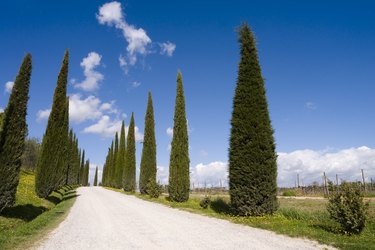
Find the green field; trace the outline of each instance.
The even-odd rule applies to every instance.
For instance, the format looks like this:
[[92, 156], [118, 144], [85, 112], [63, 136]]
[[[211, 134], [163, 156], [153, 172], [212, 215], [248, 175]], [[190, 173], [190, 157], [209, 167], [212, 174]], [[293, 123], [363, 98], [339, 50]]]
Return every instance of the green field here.
[[[375, 199], [370, 199], [369, 219], [365, 229], [361, 235], [348, 236], [340, 232], [339, 225], [330, 219], [326, 209], [327, 200], [322, 198], [318, 199], [288, 198], [281, 197], [278, 199], [280, 207], [278, 211], [272, 216], [250, 217], [241, 217], [230, 215], [229, 200], [229, 195], [211, 195], [211, 204], [209, 208], [205, 209], [201, 208], [199, 204], [204, 195], [200, 194], [192, 194], [188, 202], [178, 203], [169, 201], [165, 194], [157, 199], [151, 199], [147, 196], [134, 193], [130, 193], [140, 198], [149, 201], [160, 203], [171, 207], [222, 219], [228, 220], [232, 222], [273, 231], [278, 233], [295, 237], [306, 238], [317, 241], [321, 243], [334, 246], [340, 249], [375, 249]], [[124, 192], [120, 190], [109, 188], [113, 191]]]
[[21, 171], [20, 178], [20, 182], [17, 189], [16, 203], [13, 207], [5, 209], [0, 216], [0, 249], [21, 249], [34, 243], [41, 238], [40, 237], [53, 228], [61, 221], [65, 218], [69, 209], [74, 203], [76, 195], [75, 190], [71, 188], [62, 189], [57, 192], [53, 192], [50, 196], [45, 199], [42, 199], [36, 196], [34, 182], [35, 184], [35, 176], [33, 172]]

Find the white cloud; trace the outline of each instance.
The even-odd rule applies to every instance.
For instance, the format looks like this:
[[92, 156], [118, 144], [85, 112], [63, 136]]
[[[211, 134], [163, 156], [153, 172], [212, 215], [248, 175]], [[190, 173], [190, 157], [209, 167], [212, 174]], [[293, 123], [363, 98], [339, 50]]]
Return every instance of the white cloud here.
[[168, 127], [166, 131], [167, 135], [172, 138], [173, 138], [173, 128]]
[[[118, 132], [119, 133], [121, 129], [122, 121], [117, 119], [112, 120], [108, 115], [103, 115], [98, 122], [88, 127], [86, 127], [83, 131], [83, 133], [89, 133], [96, 134], [100, 135], [104, 137], [114, 137], [116, 132]], [[135, 139], [138, 143], [139, 142], [143, 141], [143, 135], [139, 130], [139, 129], [136, 125], [135, 128]], [[126, 136], [128, 132], [128, 125], [127, 127], [126, 125], [125, 130]]]
[[212, 162], [208, 164], [206, 164], [200, 163], [193, 168], [190, 169], [191, 173], [191, 182], [195, 184], [196, 185], [193, 186], [198, 187], [198, 182], [200, 187], [201, 187], [206, 184], [208, 186], [220, 186], [220, 181], [223, 186], [226, 185], [228, 177], [228, 167], [227, 163], [219, 161], [215, 161], [217, 162]]
[[114, 136], [116, 132], [120, 131], [122, 123], [122, 121], [121, 120], [117, 120], [113, 121], [111, 119], [108, 115], [103, 115], [98, 122], [84, 129], [83, 132], [86, 133], [98, 134], [104, 137], [112, 137]]
[[[99, 12], [96, 16], [100, 24], [104, 25], [113, 26], [118, 29], [122, 31], [123, 36], [127, 43], [126, 52], [127, 50], [127, 56], [120, 55], [119, 60], [120, 66], [124, 71], [127, 75], [129, 68], [127, 67], [134, 65], [137, 61], [139, 55], [146, 56], [149, 52], [150, 54], [149, 47], [152, 43], [151, 38], [147, 34], [145, 30], [141, 28], [137, 28], [133, 25], [126, 22], [122, 7], [120, 2], [114, 1], [113, 2], [107, 3], [99, 7]], [[172, 56], [175, 49], [176, 45], [168, 41], [168, 42], [159, 44], [160, 48], [160, 53], [165, 55]]]
[[4, 111], [4, 110], [1, 106], [0, 108], [0, 113], [3, 113]]
[[122, 12], [121, 3], [115, 1], [113, 2], [107, 3], [103, 5], [99, 8], [99, 12], [96, 16], [100, 24], [116, 25], [122, 22], [123, 22], [123, 17]]
[[278, 186], [294, 186], [297, 173], [300, 175], [300, 184], [308, 185], [315, 181], [322, 183], [322, 177], [324, 171], [328, 178], [335, 181], [335, 175], [338, 174], [338, 177], [343, 180], [352, 181], [361, 180], [361, 169], [364, 169], [365, 174], [367, 177], [367, 181], [369, 181], [368, 177], [375, 178], [375, 150], [364, 146], [362, 147], [345, 149], [336, 152], [308, 150], [299, 150], [289, 153], [278, 153]]
[[[78, 124], [84, 122], [88, 120], [97, 120], [101, 118], [105, 114], [117, 114], [118, 110], [115, 107], [115, 101], [108, 102], [104, 103], [98, 98], [94, 96], [89, 96], [85, 99], [79, 94], [72, 94], [69, 98], [69, 117], [70, 121]], [[39, 110], [37, 114], [37, 120], [40, 121], [48, 118], [51, 110], [49, 108], [44, 110]]]
[[166, 55], [170, 57], [172, 56], [176, 48], [176, 45], [168, 41], [168, 42], [159, 43], [160, 49], [161, 49], [160, 53], [164, 55]]
[[37, 113], [37, 121], [41, 121], [47, 119], [48, 119], [49, 115], [50, 115], [51, 109], [47, 109], [43, 110], [39, 110]]
[[10, 93], [11, 93], [14, 85], [14, 83], [15, 82], [9, 81], [5, 83], [5, 92]]
[[100, 73], [95, 70], [96, 67], [100, 65], [101, 60], [102, 56], [95, 52], [90, 52], [87, 57], [83, 58], [81, 64], [80, 62], [80, 66], [84, 69], [84, 74], [85, 78], [81, 83], [75, 84], [75, 88], [77, 88], [81, 89], [85, 91], [94, 91], [98, 89], [99, 88], [99, 84], [104, 78], [104, 76]]
[[69, 114], [70, 120], [77, 123], [81, 123], [87, 120], [96, 120], [103, 116], [104, 113], [110, 114], [111, 113], [118, 113], [117, 109], [114, 107], [115, 101], [112, 101], [108, 103], [102, 103], [100, 99], [94, 96], [90, 96], [85, 99], [82, 98], [80, 94], [72, 94], [69, 99]]
[[119, 58], [120, 65], [122, 68], [126, 68], [128, 64], [133, 65], [136, 63], [138, 55], [146, 55], [148, 51], [147, 46], [152, 42], [149, 36], [147, 35], [145, 30], [141, 28], [135, 28], [135, 26], [129, 24], [125, 21], [124, 16], [122, 12], [122, 8], [121, 3], [114, 1], [103, 5], [99, 8], [99, 12], [96, 16], [100, 24], [114, 26], [118, 29], [122, 30], [123, 35], [128, 44], [126, 49], [127, 51], [127, 59], [121, 55]]
[[305, 104], [305, 108], [312, 110], [316, 110], [317, 109], [317, 105], [315, 103], [311, 102], [306, 102]]

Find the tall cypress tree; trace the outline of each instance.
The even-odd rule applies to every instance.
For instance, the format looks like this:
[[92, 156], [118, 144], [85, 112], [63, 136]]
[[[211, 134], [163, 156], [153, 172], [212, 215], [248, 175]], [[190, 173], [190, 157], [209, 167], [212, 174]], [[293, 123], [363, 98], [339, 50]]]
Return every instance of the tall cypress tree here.
[[112, 161], [112, 165], [111, 180], [111, 185], [112, 187], [116, 187], [116, 167], [118, 158], [119, 148], [119, 143], [118, 134], [116, 131], [115, 140], [114, 149]]
[[3, 130], [0, 135], [0, 212], [6, 207], [14, 206], [17, 187], [19, 182], [19, 175], [21, 164], [21, 158], [24, 148], [24, 144], [27, 132], [27, 125], [26, 121], [29, 87], [32, 68], [32, 59], [30, 54], [27, 54], [24, 58], [14, 83], [13, 89], [9, 98], [8, 104], [5, 110], [4, 118], [2, 126]]
[[84, 185], [85, 179], [85, 150], [83, 150], [80, 166], [80, 184], [84, 186], [85, 184]]
[[112, 141], [110, 150], [109, 154], [108, 167], [107, 165], [108, 169], [108, 181], [107, 179], [108, 186], [112, 187], [112, 180], [114, 168], [113, 164], [114, 160], [113, 162], [114, 154], [114, 141]]
[[125, 166], [126, 149], [125, 134], [125, 125], [123, 120], [122, 123], [122, 124], [120, 136], [120, 142], [117, 156], [116, 167], [116, 171], [115, 175], [116, 181], [116, 188], [121, 188], [122, 186], [122, 181], [123, 173]]
[[277, 207], [276, 193], [277, 189], [276, 176], [277, 178], [277, 170], [275, 146], [272, 129], [265, 92], [264, 81], [262, 76], [257, 54], [256, 43], [252, 32], [246, 23], [240, 28], [239, 35], [239, 40], [241, 48], [241, 57], [239, 65], [237, 84], [233, 104], [233, 109], [231, 123], [232, 127], [231, 130], [229, 154], [229, 166], [230, 192], [231, 204], [235, 211], [240, 215], [254, 215], [271, 214], [276, 211]]
[[154, 114], [151, 91], [148, 94], [148, 101], [146, 113], [145, 118], [145, 128], [143, 145], [141, 161], [140, 166], [140, 175], [139, 186], [141, 194], [147, 194], [147, 185], [150, 181], [152, 182], [156, 182], [156, 173], [157, 169], [156, 163], [157, 165], [156, 158], [156, 148], [155, 129]]
[[125, 168], [124, 172], [123, 181], [124, 185], [123, 186], [125, 191], [134, 192], [136, 187], [136, 158], [135, 153], [136, 155], [135, 138], [135, 130], [134, 113], [132, 113], [131, 119], [128, 130], [127, 141], [126, 153]]
[[84, 181], [83, 185], [85, 186], [89, 186], [89, 172], [90, 164], [89, 159], [87, 160], [86, 161], [84, 168]]
[[185, 104], [185, 100], [182, 79], [181, 73], [178, 71], [177, 80], [177, 88], [176, 101], [174, 115], [174, 120], [173, 137], [171, 147], [170, 161], [169, 172], [169, 196], [171, 200], [179, 202], [187, 201], [189, 199], [190, 181], [189, 164], [190, 166], [189, 154], [188, 131], [186, 115]]
[[73, 163], [74, 145], [73, 130], [71, 129], [69, 130], [68, 143], [68, 149], [67, 162], [66, 181], [65, 185], [71, 185], [72, 183], [73, 172], [73, 168], [74, 162]]
[[58, 77], [57, 84], [54, 95], [52, 107], [42, 145], [42, 147], [36, 170], [36, 178], [35, 182], [36, 186], [36, 192], [39, 197], [47, 197], [50, 193], [58, 188], [61, 184], [61, 175], [65, 166], [66, 160], [66, 139], [67, 135], [66, 120], [66, 94], [68, 71], [69, 52], [66, 50], [61, 69]]
[[96, 186], [97, 186], [98, 182], [98, 167], [96, 167], [95, 176], [94, 177], [94, 181], [93, 185]]

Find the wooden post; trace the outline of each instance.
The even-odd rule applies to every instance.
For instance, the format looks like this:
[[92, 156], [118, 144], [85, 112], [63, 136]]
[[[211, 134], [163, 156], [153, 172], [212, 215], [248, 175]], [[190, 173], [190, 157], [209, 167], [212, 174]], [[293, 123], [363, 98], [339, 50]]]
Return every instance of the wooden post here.
[[364, 170], [362, 169], [361, 168], [362, 178], [363, 182], [364, 192], [366, 192], [366, 186], [364, 174]]
[[323, 173], [324, 183], [325, 194], [328, 195], [329, 195], [329, 192], [327, 182], [327, 178], [325, 172]]

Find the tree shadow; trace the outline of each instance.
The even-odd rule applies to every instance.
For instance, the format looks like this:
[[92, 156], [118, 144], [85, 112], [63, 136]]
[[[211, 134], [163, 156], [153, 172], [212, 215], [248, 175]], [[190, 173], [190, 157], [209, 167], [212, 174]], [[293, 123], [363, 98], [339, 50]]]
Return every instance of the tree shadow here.
[[55, 204], [56, 205], [62, 201], [62, 199], [55, 196], [49, 196], [46, 198], [45, 199]]
[[73, 193], [75, 194], [68, 195], [70, 196], [66, 196], [61, 200], [64, 201], [69, 200], [76, 197], [80, 196], [80, 195]]
[[230, 205], [221, 198], [218, 198], [210, 202], [210, 207], [217, 213], [221, 213], [230, 215], [232, 212]]
[[9, 218], [13, 218], [20, 219], [26, 222], [28, 222], [32, 220], [47, 210], [48, 209], [42, 206], [38, 206], [38, 207], [31, 204], [26, 204], [24, 205], [18, 205], [13, 207], [7, 208], [4, 209], [1, 215], [4, 217]]

